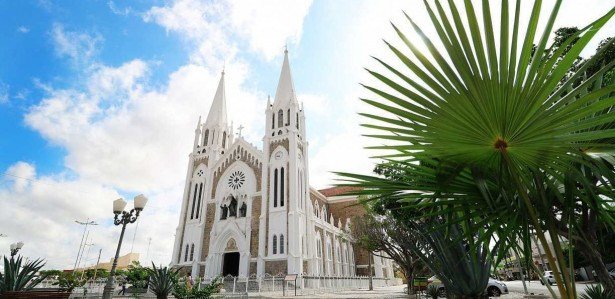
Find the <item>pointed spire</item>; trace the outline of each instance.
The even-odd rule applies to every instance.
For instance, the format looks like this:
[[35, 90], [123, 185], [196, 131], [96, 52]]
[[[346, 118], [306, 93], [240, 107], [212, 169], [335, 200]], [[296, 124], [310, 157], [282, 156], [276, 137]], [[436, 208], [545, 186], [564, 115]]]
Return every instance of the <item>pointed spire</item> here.
[[271, 105], [271, 99], [270, 95], [268, 95], [267, 103], [267, 107], [268, 109]]
[[288, 56], [288, 51], [289, 50], [285, 49], [284, 54], [284, 59], [277, 89], [274, 100], [274, 104], [284, 104], [297, 101], [295, 91], [294, 84], [292, 79], [289, 61]]
[[194, 130], [200, 132], [201, 126], [201, 116], [199, 116], [199, 117], [196, 129]]
[[226, 97], [225, 99], [225, 83], [224, 78], [225, 74], [224, 69], [221, 74], [221, 78], [208, 115], [205, 124], [207, 126], [220, 125], [220, 127], [225, 128], [227, 124]]

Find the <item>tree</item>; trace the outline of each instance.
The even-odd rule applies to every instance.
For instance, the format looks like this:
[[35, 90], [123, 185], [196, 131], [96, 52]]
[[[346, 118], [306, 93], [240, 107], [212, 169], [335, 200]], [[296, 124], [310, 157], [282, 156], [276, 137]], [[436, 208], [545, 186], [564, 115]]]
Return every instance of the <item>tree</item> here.
[[147, 288], [149, 276], [149, 272], [146, 268], [142, 267], [138, 261], [133, 261], [131, 265], [128, 266], [126, 273], [126, 280], [133, 285], [133, 287], [142, 289]]
[[386, 253], [387, 257], [394, 260], [407, 280], [408, 293], [411, 294], [412, 288], [412, 282], [416, 274], [425, 273], [425, 266], [418, 256], [415, 255], [410, 244], [415, 242], [415, 238], [410, 230], [405, 226], [392, 218], [381, 217], [377, 218], [369, 214], [365, 214], [367, 215], [354, 217], [351, 223], [351, 231], [353, 238], [359, 246], [371, 253], [380, 251]]
[[[558, 234], [552, 207], [545, 203], [541, 181], [535, 178], [548, 178], [544, 183], [554, 186], [565, 184], [565, 174], [578, 172], [577, 164], [585, 165], [590, 154], [611, 158], [615, 131], [607, 126], [613, 119], [603, 113], [615, 104], [615, 85], [596, 84], [613, 64], [598, 69], [590, 78], [585, 78], [586, 70], [600, 55], [595, 56], [581, 66], [562, 83], [578, 56], [591, 39], [615, 13], [615, 8], [568, 38], [549, 56], [544, 55], [562, 0], [556, 1], [544, 28], [538, 29], [542, 1], [535, 1], [526, 30], [519, 24], [521, 1], [517, 1], [512, 15], [507, 0], [502, 0], [500, 23], [495, 26], [491, 16], [490, 1], [482, 1], [482, 20], [477, 17], [474, 2], [464, 1], [464, 16], [453, 0], [445, 7], [438, 1], [424, 3], [437, 34], [429, 37], [407, 16], [408, 21], [428, 50], [422, 51], [396, 25], [392, 25], [407, 50], [386, 43], [405, 68], [396, 68], [377, 58], [386, 73], [368, 70], [383, 86], [364, 85], [376, 98], [361, 99], [381, 113], [361, 113], [370, 121], [362, 125], [377, 132], [366, 136], [378, 139], [379, 145], [371, 148], [390, 151], [380, 158], [406, 163], [409, 172], [405, 175], [431, 179], [434, 168], [437, 185], [427, 185], [422, 182], [383, 182], [378, 178], [345, 176], [373, 189], [364, 189], [366, 194], [393, 194], [409, 205], [418, 208], [439, 207], [431, 211], [441, 217], [457, 214], [481, 224], [486, 230], [497, 234], [501, 242], [512, 242], [518, 234], [525, 238], [523, 244], [529, 244], [529, 231], [534, 230], [552, 267], [561, 298], [576, 298], [574, 283], [563, 258], [564, 254]], [[598, 209], [600, 215], [608, 215], [610, 210], [611, 180], [602, 180], [603, 186], [600, 190], [605, 196], [578, 196], [579, 201]], [[446, 190], [461, 182], [468, 188], [467, 193], [456, 193]], [[604, 177], [612, 176], [604, 168], [594, 167]], [[432, 37], [438, 39], [443, 48], [436, 47]], [[427, 161], [429, 167], [411, 167]], [[548, 246], [547, 235], [551, 237], [553, 247]], [[604, 217], [603, 221], [615, 222], [612, 217]], [[539, 41], [534, 49], [532, 44], [537, 36]], [[572, 84], [582, 78], [583, 82], [576, 86]], [[499, 35], [494, 34], [494, 27], [500, 29]], [[532, 52], [539, 53], [540, 57], [532, 57]]]

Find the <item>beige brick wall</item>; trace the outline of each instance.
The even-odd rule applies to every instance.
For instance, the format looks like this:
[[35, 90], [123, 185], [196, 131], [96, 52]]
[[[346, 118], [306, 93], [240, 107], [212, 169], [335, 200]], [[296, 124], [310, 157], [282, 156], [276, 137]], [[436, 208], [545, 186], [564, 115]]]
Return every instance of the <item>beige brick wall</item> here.
[[265, 261], [265, 273], [272, 275], [276, 275], [281, 273], [286, 275], [287, 271], [287, 261], [285, 260], [281, 260], [279, 261]]
[[338, 203], [329, 203], [329, 209], [330, 213], [334, 215], [335, 223], [336, 227], [338, 223], [338, 219], [342, 220], [342, 225], [345, 226], [346, 218], [351, 219], [356, 216], [364, 215], [366, 212], [365, 208], [355, 200], [351, 201], [347, 201]]
[[251, 257], [257, 257], [258, 255], [259, 229], [259, 226], [261, 210], [261, 200], [262, 200], [260, 196], [255, 196], [252, 201], [251, 222], [251, 228], [250, 247]]
[[207, 206], [207, 211], [205, 221], [205, 226], [204, 230], [201, 257], [201, 261], [205, 261], [208, 255], [209, 246], [210, 242], [210, 233], [212, 229], [214, 221], [216, 207], [216, 203], [208, 203]]

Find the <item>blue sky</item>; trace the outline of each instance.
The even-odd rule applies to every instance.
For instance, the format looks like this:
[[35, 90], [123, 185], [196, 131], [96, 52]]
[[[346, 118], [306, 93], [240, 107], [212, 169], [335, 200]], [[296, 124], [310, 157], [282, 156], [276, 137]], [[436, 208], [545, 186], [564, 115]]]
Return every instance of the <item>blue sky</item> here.
[[[229, 117], [236, 126], [245, 125], [244, 137], [261, 149], [266, 95], [275, 93], [284, 46], [288, 46], [294, 82], [301, 101], [306, 107], [311, 183], [317, 187], [327, 186], [332, 180], [331, 170], [368, 172], [374, 167], [363, 147], [369, 143], [360, 136], [356, 111], [363, 109], [357, 99], [364, 94], [358, 82], [370, 82], [362, 67], [373, 66], [369, 55], [392, 59], [381, 42], [382, 38], [396, 42], [389, 24], [390, 19], [409, 31], [400, 11], [405, 10], [420, 24], [430, 24], [420, 1], [389, 1], [363, 0], [318, 1], [304, 0], [289, 1], [179, 0], [157, 1], [4, 1], [0, 0], [1, 37], [0, 62], [0, 169], [4, 175], [0, 180], [0, 232], [10, 236], [0, 239], [0, 252], [19, 239], [25, 242], [24, 254], [49, 258], [49, 267], [66, 267], [72, 264], [80, 236], [80, 229], [73, 224], [74, 219], [94, 219], [101, 224], [92, 233], [96, 246], [103, 249], [103, 259], [110, 258], [118, 231], [109, 223], [111, 201], [120, 196], [128, 198], [143, 192], [151, 199], [135, 240], [134, 250], [144, 252], [148, 237], [155, 237], [149, 259], [165, 263], [169, 260], [194, 128], [199, 115], [206, 115], [222, 69], [226, 65]], [[557, 26], [584, 25], [612, 7], [612, 1], [594, 0], [589, 5], [574, 1], [564, 2]], [[612, 20], [584, 54], [590, 54], [599, 40], [615, 33]], [[544, 12], [548, 11], [553, 1], [545, 1]]]

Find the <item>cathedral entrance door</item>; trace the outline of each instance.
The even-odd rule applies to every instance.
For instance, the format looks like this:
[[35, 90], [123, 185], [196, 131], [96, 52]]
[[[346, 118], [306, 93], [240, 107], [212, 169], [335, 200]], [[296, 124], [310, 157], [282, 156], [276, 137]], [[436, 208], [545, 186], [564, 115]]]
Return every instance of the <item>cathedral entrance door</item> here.
[[239, 268], [240, 256], [239, 252], [229, 252], [231, 253], [226, 253], [223, 255], [222, 274], [224, 276], [230, 275], [233, 276], [238, 276], [239, 272]]

